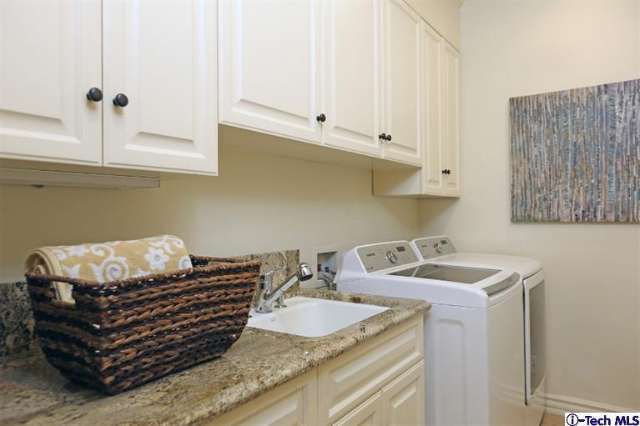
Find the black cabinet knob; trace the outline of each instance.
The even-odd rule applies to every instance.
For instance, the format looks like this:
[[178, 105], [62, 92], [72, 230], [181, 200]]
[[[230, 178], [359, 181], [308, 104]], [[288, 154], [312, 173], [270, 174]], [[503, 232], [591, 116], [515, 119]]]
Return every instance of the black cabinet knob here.
[[87, 92], [86, 96], [89, 101], [95, 102], [99, 102], [103, 100], [103, 94], [101, 90], [97, 87], [93, 87]]
[[323, 113], [322, 113], [316, 117], [316, 120], [320, 123], [324, 123], [326, 120], [326, 115]]
[[381, 133], [380, 135], [379, 133], [379, 139], [383, 140], [387, 140], [387, 135], [385, 133]]
[[451, 174], [451, 170], [449, 169], [444, 169], [443, 171], [442, 169], [442, 174], [449, 175]]
[[389, 135], [387, 135], [386, 140], [390, 142], [392, 141], [392, 137], [389, 133]]
[[128, 98], [125, 94], [121, 93], [118, 93], [113, 99], [113, 104], [118, 107], [122, 107], [123, 108], [127, 106], [129, 102]]

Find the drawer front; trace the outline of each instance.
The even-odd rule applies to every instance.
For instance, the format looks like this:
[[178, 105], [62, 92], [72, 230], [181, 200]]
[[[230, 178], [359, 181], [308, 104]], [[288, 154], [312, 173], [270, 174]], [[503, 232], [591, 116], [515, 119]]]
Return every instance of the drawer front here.
[[269, 426], [316, 426], [317, 402], [318, 396], [317, 391], [316, 370], [289, 382], [279, 386], [254, 400], [238, 407], [230, 412], [202, 424], [209, 426], [248, 426], [252, 425]]
[[417, 318], [380, 336], [375, 340], [340, 357], [320, 367], [318, 387], [319, 393], [322, 397], [319, 402], [319, 418], [321, 424], [328, 424], [338, 419], [364, 401], [392, 380], [417, 363], [423, 358], [423, 326], [422, 315]]

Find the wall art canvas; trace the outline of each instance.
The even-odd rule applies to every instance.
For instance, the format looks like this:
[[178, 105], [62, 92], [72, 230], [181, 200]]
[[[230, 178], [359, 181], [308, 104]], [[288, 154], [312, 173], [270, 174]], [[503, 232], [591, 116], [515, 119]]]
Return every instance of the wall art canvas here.
[[513, 222], [617, 223], [640, 223], [640, 79], [622, 82], [510, 99], [511, 153], [511, 216]]

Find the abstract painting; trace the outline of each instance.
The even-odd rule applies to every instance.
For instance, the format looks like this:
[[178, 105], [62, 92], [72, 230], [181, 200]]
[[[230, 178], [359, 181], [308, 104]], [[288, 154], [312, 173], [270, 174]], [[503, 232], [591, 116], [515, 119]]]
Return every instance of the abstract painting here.
[[622, 82], [510, 99], [511, 151], [511, 217], [513, 222], [617, 223], [640, 223], [640, 79]]

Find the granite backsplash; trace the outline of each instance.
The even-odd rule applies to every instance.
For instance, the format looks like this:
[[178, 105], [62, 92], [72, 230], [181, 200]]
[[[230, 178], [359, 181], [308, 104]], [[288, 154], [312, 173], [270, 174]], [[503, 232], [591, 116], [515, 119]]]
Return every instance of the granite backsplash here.
[[[4, 365], [11, 358], [29, 355], [37, 346], [34, 334], [34, 322], [26, 282], [14, 282], [12, 283], [0, 283], [0, 366]], [[286, 250], [259, 254], [253, 254], [240, 257], [246, 260], [252, 260], [261, 259], [263, 263], [261, 273], [271, 270], [275, 270], [273, 282], [277, 285], [282, 282], [295, 271], [299, 261], [299, 250]]]

